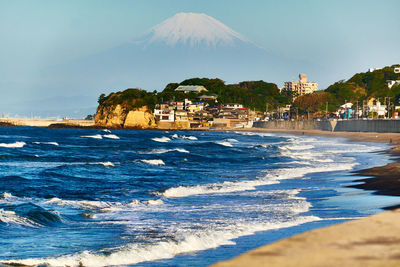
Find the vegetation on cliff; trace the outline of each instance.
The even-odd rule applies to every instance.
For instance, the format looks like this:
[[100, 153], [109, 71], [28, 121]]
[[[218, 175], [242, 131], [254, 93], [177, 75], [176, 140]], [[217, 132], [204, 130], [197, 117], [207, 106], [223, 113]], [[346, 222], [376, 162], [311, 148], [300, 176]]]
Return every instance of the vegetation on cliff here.
[[[225, 82], [219, 79], [197, 78], [192, 78], [179, 83], [169, 83], [162, 92], [149, 92], [139, 89], [128, 89], [122, 92], [112, 93], [107, 96], [101, 94], [98, 100], [99, 106], [98, 110], [105, 107], [120, 105], [126, 110], [131, 110], [140, 107], [147, 106], [151, 111], [158, 102], [171, 100], [182, 101], [186, 99], [197, 101], [199, 96], [204, 94], [208, 95], [215, 94], [218, 96], [217, 100], [219, 104], [230, 103], [240, 103], [247, 107], [261, 111], [265, 111], [266, 103], [272, 108], [289, 103], [288, 99], [280, 94], [277, 85], [272, 83], [268, 83], [263, 81], [246, 81], [235, 84], [225, 84]], [[209, 91], [198, 93], [190, 93], [176, 92], [175, 89], [180, 85], [202, 85]], [[210, 104], [216, 104], [214, 100]]]

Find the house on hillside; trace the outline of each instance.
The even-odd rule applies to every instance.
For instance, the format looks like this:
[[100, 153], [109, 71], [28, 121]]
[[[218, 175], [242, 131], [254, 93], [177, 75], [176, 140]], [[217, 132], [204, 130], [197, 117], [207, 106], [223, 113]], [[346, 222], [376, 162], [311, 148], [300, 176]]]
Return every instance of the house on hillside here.
[[400, 73], [400, 68], [398, 65], [397, 67], [393, 67], [394, 74], [395, 73]]
[[387, 83], [388, 88], [391, 89], [393, 86], [398, 85], [400, 84], [400, 80], [388, 80]]
[[199, 93], [204, 91], [208, 91], [204, 86], [190, 85], [180, 85], [174, 90], [178, 92], [191, 93], [189, 92]]

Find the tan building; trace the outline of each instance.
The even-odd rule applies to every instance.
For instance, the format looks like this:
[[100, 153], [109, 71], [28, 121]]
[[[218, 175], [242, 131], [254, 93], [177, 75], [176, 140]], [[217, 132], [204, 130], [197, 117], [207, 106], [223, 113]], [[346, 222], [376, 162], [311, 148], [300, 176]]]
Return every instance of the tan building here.
[[305, 74], [299, 74], [299, 81], [297, 82], [292, 81], [290, 82], [286, 82], [284, 83], [284, 87], [282, 89], [282, 93], [285, 94], [291, 92], [294, 99], [295, 98], [302, 95], [309, 94], [310, 94], [317, 90], [318, 90], [318, 84], [314, 82], [308, 82], [307, 79], [307, 75]]

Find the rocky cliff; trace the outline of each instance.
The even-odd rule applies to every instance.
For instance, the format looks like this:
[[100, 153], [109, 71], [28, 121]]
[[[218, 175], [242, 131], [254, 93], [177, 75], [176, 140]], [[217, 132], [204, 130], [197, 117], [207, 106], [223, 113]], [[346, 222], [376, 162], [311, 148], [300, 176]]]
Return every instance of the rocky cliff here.
[[140, 107], [129, 110], [121, 105], [119, 104], [115, 106], [99, 106], [96, 113], [95, 117], [95, 121], [96, 125], [113, 128], [140, 128], [144, 129], [149, 128], [155, 128], [156, 126], [155, 120], [154, 116], [151, 111], [147, 106]]

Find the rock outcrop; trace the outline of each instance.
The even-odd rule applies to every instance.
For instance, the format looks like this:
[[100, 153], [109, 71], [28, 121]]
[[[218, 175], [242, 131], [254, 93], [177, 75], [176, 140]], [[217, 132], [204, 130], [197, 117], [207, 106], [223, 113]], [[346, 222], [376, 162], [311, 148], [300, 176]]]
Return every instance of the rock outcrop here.
[[95, 121], [96, 125], [105, 127], [114, 128], [140, 128], [144, 129], [149, 128], [155, 128], [156, 126], [155, 120], [154, 116], [151, 111], [147, 106], [136, 108], [132, 110], [128, 110], [119, 104], [115, 106], [99, 106], [96, 113], [95, 117]]

